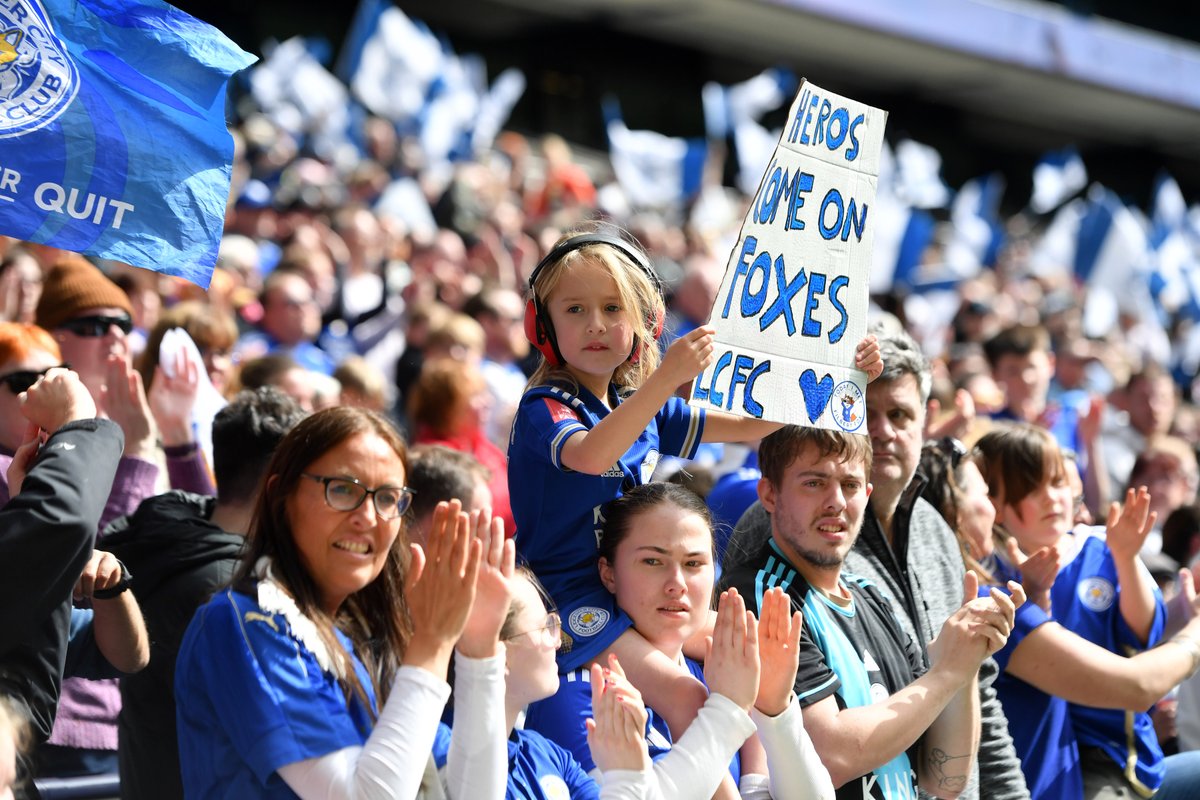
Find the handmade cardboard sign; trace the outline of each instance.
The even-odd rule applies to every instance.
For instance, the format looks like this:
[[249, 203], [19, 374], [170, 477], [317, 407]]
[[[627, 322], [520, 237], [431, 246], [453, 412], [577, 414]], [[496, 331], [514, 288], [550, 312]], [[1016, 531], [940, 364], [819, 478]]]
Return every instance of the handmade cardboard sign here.
[[802, 81], [777, 147], [748, 211], [708, 321], [716, 328], [716, 359], [693, 381], [690, 404], [743, 416], [865, 434], [865, 373], [853, 367], [856, 344], [865, 336], [872, 241], [872, 213], [887, 113]]

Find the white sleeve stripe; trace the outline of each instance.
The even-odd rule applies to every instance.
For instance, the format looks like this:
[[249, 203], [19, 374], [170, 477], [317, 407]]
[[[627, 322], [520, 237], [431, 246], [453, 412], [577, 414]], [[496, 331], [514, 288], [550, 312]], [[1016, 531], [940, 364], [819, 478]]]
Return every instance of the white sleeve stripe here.
[[679, 455], [682, 457], [689, 457], [696, 445], [696, 441], [698, 437], [701, 415], [701, 409], [691, 408], [689, 420], [688, 432], [685, 438], [683, 446]]
[[550, 445], [550, 459], [552, 464], [556, 467], [561, 468], [559, 457], [561, 447], [566, 438], [576, 432], [588, 430], [581, 424], [578, 423], [566, 426], [555, 436]]

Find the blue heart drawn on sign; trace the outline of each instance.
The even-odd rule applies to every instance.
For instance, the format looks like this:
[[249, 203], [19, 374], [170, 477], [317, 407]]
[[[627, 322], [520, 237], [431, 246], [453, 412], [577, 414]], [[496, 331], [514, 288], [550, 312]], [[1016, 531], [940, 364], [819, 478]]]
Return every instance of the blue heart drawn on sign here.
[[818, 381], [814, 370], [806, 368], [799, 378], [799, 383], [804, 399], [808, 415], [811, 422], [815, 423], [825, 410], [834, 389], [834, 381], [831, 375], [827, 374]]

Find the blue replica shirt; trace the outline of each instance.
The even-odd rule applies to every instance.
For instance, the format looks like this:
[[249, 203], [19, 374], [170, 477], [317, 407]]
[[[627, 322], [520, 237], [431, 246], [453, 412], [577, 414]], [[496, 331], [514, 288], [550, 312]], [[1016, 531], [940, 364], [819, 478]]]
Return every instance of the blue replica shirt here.
[[[588, 669], [579, 669], [560, 675], [559, 690], [551, 697], [530, 705], [526, 711], [525, 729], [536, 731], [563, 748], [589, 773], [596, 768], [586, 737], [586, 720], [592, 717], [590, 675]], [[647, 707], [646, 743], [649, 754], [654, 761], [665, 755], [672, 747], [673, 741], [666, 720]], [[688, 671], [703, 683], [704, 679], [702, 665], [685, 658]], [[730, 773], [736, 783], [740, 778], [740, 756], [736, 754], [730, 765]]]
[[[510, 438], [508, 470], [511, 506], [517, 526], [516, 547], [549, 592], [564, 619], [564, 637], [558, 665], [563, 672], [580, 667], [614, 641], [629, 624], [599, 580], [597, 568], [597, 542], [603, 523], [602, 506], [632, 487], [649, 482], [661, 455], [693, 457], [702, 437], [705, 415], [703, 410], [690, 408], [683, 399], [673, 396], [615, 464], [599, 476], [573, 472], [561, 464], [561, 454], [568, 437], [595, 427], [610, 411], [599, 399], [581, 387], [577, 396], [558, 387], [542, 386], [527, 390], [519, 406]], [[615, 406], [621, 401], [611, 389], [608, 401]]]
[[714, 536], [717, 554], [717, 576], [719, 579], [726, 548], [734, 528], [741, 517], [758, 499], [757, 486], [762, 474], [759, 468], [757, 451], [751, 449], [740, 468], [720, 477], [706, 497], [706, 502], [712, 514]]
[[[1061, 698], [1043, 692], [1006, 671], [1010, 658], [1027, 635], [1051, 620], [1044, 610], [1031, 601], [1017, 608], [1013, 629], [1004, 648], [993, 655], [1001, 670], [994, 685], [1009, 723], [1009, 728], [1031, 796], [1035, 798], [1078, 798], [1084, 796], [1079, 752], [1067, 702]], [[1020, 580], [1020, 574], [998, 561], [995, 572], [1001, 581]], [[981, 587], [978, 594], [982, 597], [989, 597], [989, 588]]]
[[[296, 638], [284, 616], [264, 612], [252, 597], [227, 589], [197, 611], [183, 639], [177, 663], [175, 687], [182, 779], [189, 798], [296, 798], [275, 770], [285, 765], [365, 743], [373, 725], [368, 709], [354, 697], [348, 707], [345, 696], [333, 675], [322, 670], [314, 655]], [[351, 659], [373, 709], [376, 703], [368, 674], [356, 656]], [[354, 653], [348, 639], [338, 632], [343, 648]]]
[[569, 752], [535, 731], [515, 729], [508, 741], [509, 771], [505, 800], [599, 800], [599, 787]]
[[[850, 593], [851, 603], [843, 608], [810, 586], [779, 549], [773, 539], [766, 540], [755, 556], [724, 576], [721, 588], [736, 587], [754, 614], [760, 614], [763, 593], [779, 585], [790, 597], [793, 608], [802, 611], [803, 622], [798, 669], [794, 689], [802, 709], [833, 695], [840, 709], [863, 707], [883, 699], [908, 685], [924, 672], [922, 655], [901, 627], [889, 602], [871, 582], [842, 572], [841, 585]], [[911, 752], [904, 752], [857, 779], [848, 781], [836, 791], [838, 800], [910, 800], [917, 796], [915, 775], [912, 767]]]
[[[1159, 589], [1154, 589], [1156, 610], [1147, 641], [1143, 643], [1128, 627], [1119, 610], [1120, 588], [1113, 559], [1104, 539], [1102, 527], [1076, 529], [1074, 536], [1076, 547], [1074, 553], [1064, 555], [1068, 560], [1060, 569], [1050, 594], [1054, 619], [1072, 632], [1116, 654], [1129, 656], [1155, 646], [1162, 637], [1165, 624], [1165, 608]], [[1147, 795], [1157, 789], [1163, 778], [1163, 756], [1149, 713], [1110, 709], [1100, 709], [1070, 704], [1070, 714], [1080, 746], [1101, 747], [1125, 772], [1125, 777], [1141, 793]]]

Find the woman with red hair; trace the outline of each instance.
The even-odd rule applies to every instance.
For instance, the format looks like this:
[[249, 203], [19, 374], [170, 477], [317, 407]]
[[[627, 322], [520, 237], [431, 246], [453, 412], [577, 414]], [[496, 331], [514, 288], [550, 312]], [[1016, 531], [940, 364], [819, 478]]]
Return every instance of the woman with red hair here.
[[445, 359], [426, 362], [410, 393], [408, 404], [409, 421], [414, 433], [414, 444], [436, 444], [473, 455], [490, 473], [488, 484], [493, 500], [493, 513], [504, 520], [506, 536], [512, 537], [515, 530], [509, 499], [506, 456], [486, 435], [486, 420], [490, 410], [491, 396], [485, 380], [478, 367], [471, 363]]

